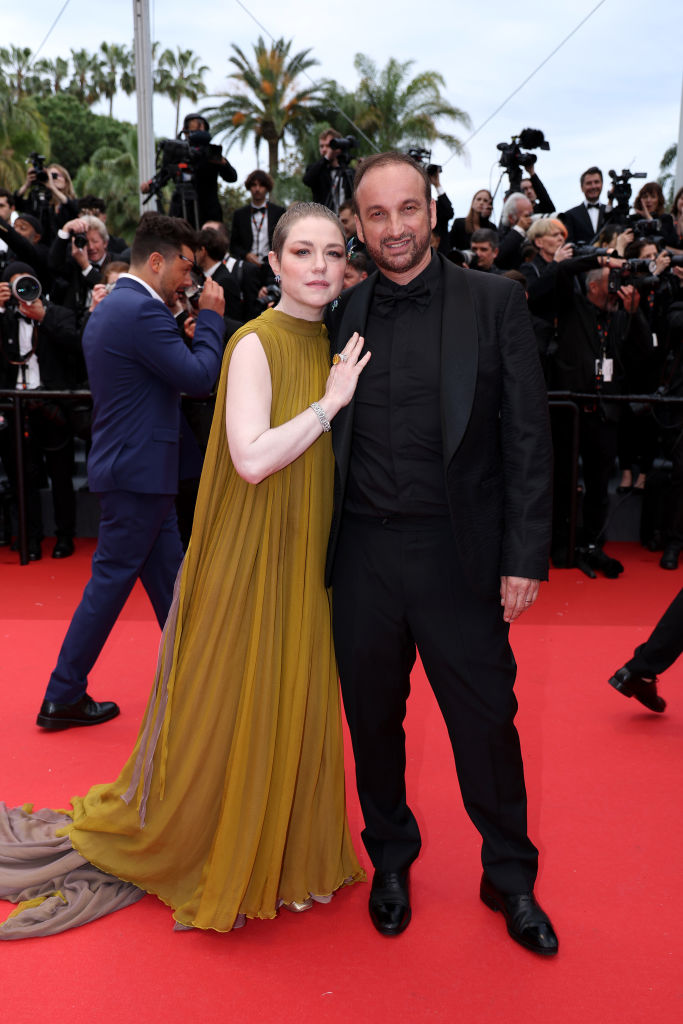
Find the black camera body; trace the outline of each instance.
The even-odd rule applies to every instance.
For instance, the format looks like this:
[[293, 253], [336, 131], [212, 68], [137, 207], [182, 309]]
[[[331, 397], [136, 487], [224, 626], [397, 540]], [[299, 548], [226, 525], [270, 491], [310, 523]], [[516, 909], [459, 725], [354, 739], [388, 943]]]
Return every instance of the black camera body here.
[[45, 184], [48, 180], [48, 175], [45, 169], [45, 157], [36, 151], [29, 154], [28, 161], [31, 165], [31, 169], [35, 172], [35, 181], [38, 183]]
[[632, 172], [628, 169], [623, 169], [620, 175], [611, 169], [608, 173], [612, 181], [610, 193], [612, 199], [614, 219], [621, 219], [625, 222], [628, 221], [632, 188], [629, 181], [633, 178], [643, 178], [647, 177], [646, 172]]
[[350, 135], [349, 136], [337, 138], [331, 138], [328, 144], [330, 149], [334, 150], [337, 156], [337, 161], [340, 166], [347, 166], [350, 162], [352, 150], [355, 150], [357, 146], [357, 141], [354, 136]]
[[431, 150], [415, 147], [408, 149], [407, 155], [413, 159], [417, 163], [426, 167], [427, 175], [442, 174], [442, 166], [431, 163]]
[[501, 154], [499, 164], [509, 176], [509, 192], [521, 192], [522, 170], [526, 168], [526, 164], [535, 162], [535, 155], [530, 152], [524, 152], [523, 148], [528, 150], [539, 149], [549, 151], [550, 145], [546, 140], [542, 131], [535, 129], [525, 128], [516, 136], [512, 136], [510, 143], [502, 142], [496, 145]]

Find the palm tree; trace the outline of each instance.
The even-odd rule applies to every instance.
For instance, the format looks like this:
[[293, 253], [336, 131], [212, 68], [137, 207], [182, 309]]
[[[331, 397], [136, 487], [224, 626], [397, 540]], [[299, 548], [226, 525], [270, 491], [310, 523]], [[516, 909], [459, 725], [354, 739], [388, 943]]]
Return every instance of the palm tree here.
[[36, 109], [33, 99], [26, 96], [16, 99], [8, 88], [0, 88], [0, 179], [7, 188], [18, 188], [25, 180], [27, 167], [26, 163], [29, 153], [37, 151], [49, 157], [49, 132], [43, 119]]
[[2, 77], [14, 97], [19, 100], [29, 92], [31, 73], [31, 62], [32, 52], [29, 47], [18, 47], [11, 44], [9, 48], [0, 48], [0, 65]]
[[92, 106], [100, 96], [100, 86], [98, 82], [98, 75], [100, 63], [98, 57], [84, 49], [76, 50], [72, 48], [71, 53], [73, 68], [72, 76], [68, 90], [85, 104]]
[[129, 51], [122, 45], [106, 42], [102, 42], [99, 49], [98, 59], [99, 65], [96, 78], [100, 93], [109, 101], [109, 116], [113, 117], [113, 99], [116, 94], [118, 86], [130, 60]]
[[287, 134], [297, 141], [301, 140], [305, 127], [311, 123], [315, 115], [314, 105], [323, 99], [323, 89], [320, 84], [312, 83], [297, 90], [296, 84], [299, 77], [318, 62], [309, 56], [310, 48], [290, 56], [292, 41], [278, 40], [268, 47], [261, 36], [254, 48], [254, 60], [253, 65], [239, 47], [232, 43], [234, 53], [228, 60], [237, 69], [228, 76], [240, 83], [243, 91], [220, 93], [227, 98], [223, 103], [205, 112], [211, 117], [214, 131], [225, 134], [228, 146], [238, 140], [241, 146], [253, 137], [258, 158], [260, 144], [263, 140], [268, 144], [270, 174], [277, 177], [280, 141], [284, 143]]
[[442, 98], [441, 91], [445, 89], [445, 80], [438, 71], [425, 71], [410, 79], [409, 74], [414, 61], [401, 62], [392, 57], [381, 72], [368, 56], [358, 53], [353, 62], [361, 78], [355, 93], [358, 104], [358, 124], [382, 151], [430, 144], [438, 140], [459, 154], [463, 153], [463, 145], [460, 139], [440, 129], [437, 123], [444, 119], [454, 121], [466, 128], [470, 127], [470, 118], [464, 111], [451, 105]]
[[49, 88], [41, 90], [43, 95], [56, 94], [63, 91], [62, 84], [69, 74], [69, 64], [67, 60], [61, 57], [57, 57], [54, 61], [48, 58], [43, 58], [35, 62], [33, 69], [37, 75], [44, 76], [42, 80]]
[[180, 106], [182, 99], [190, 99], [194, 104], [199, 97], [206, 94], [206, 88], [201, 77], [210, 69], [204, 65], [199, 66], [199, 58], [190, 50], [182, 50], [179, 46], [175, 54], [169, 49], [165, 50], [159, 59], [155, 73], [154, 89], [169, 98], [175, 105], [176, 119], [175, 134], [178, 135]]

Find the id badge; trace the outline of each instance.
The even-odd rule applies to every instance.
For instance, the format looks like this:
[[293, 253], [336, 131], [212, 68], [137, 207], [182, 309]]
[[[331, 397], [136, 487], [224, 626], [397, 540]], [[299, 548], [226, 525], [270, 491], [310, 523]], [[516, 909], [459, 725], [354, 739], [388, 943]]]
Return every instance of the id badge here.
[[611, 382], [613, 378], [613, 359], [606, 357], [602, 359], [602, 377], [605, 382]]

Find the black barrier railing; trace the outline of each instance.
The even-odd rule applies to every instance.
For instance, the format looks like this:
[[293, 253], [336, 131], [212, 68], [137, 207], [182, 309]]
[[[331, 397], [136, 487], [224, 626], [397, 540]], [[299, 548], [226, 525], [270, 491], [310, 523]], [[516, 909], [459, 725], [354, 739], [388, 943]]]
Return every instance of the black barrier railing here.
[[[29, 564], [24, 462], [24, 447], [23, 402], [41, 400], [92, 401], [91, 392], [86, 389], [66, 391], [39, 388], [30, 390], [0, 389], [0, 409], [12, 410], [15, 433], [16, 489], [18, 528], [17, 538], [20, 564]], [[579, 405], [604, 401], [623, 403], [640, 403], [652, 405], [683, 405], [683, 396], [652, 394], [602, 394], [565, 391], [552, 391], [548, 393], [549, 407], [567, 411], [572, 416], [572, 464], [569, 468], [572, 483], [570, 503], [568, 564], [573, 564], [575, 551], [578, 507], [577, 494], [579, 442]]]

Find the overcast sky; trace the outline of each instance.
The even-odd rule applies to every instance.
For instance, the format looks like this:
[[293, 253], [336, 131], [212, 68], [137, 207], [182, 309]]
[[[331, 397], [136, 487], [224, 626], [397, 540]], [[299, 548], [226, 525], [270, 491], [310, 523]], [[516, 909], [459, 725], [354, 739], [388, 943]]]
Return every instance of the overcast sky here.
[[[474, 132], [597, 5], [595, 13], [467, 145], [467, 158], [452, 156], [441, 144], [434, 147], [433, 160], [444, 165], [443, 181], [458, 216], [466, 214], [472, 194], [480, 187], [495, 188], [500, 174], [496, 145], [527, 127], [542, 129], [552, 149], [540, 154], [537, 169], [559, 210], [579, 202], [578, 176], [588, 165], [642, 171], [655, 179], [664, 150], [678, 138], [683, 68], [683, 0], [579, 0], [526, 0], [521, 6], [501, 0], [439, 0], [423, 6], [403, 0], [345, 0], [333, 4], [308, 0], [207, 0], [150, 0], [153, 39], [165, 47], [191, 48], [210, 69], [205, 79], [211, 93], [227, 90], [231, 44], [239, 45], [250, 57], [259, 34], [293, 39], [293, 52], [309, 48], [320, 63], [311, 76], [333, 78], [349, 90], [358, 82], [352, 59], [360, 50], [382, 67], [390, 57], [414, 61], [413, 72], [436, 69], [445, 77], [447, 101], [469, 113]], [[71, 47], [96, 50], [103, 40], [131, 44], [133, 0], [70, 0], [39, 56], [68, 56]], [[37, 49], [64, 4], [64, 0], [33, 0], [24, 4], [3, 1], [3, 44], [12, 43]], [[171, 102], [160, 97], [155, 100], [154, 125], [156, 136], [173, 134], [174, 120]], [[228, 155], [243, 179], [255, 165], [254, 149], [234, 146]], [[113, 104], [115, 116], [135, 121], [135, 102], [120, 95]], [[458, 127], [453, 132], [465, 141], [472, 132]], [[260, 162], [265, 166], [268, 156], [263, 146]]]

